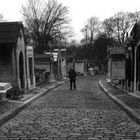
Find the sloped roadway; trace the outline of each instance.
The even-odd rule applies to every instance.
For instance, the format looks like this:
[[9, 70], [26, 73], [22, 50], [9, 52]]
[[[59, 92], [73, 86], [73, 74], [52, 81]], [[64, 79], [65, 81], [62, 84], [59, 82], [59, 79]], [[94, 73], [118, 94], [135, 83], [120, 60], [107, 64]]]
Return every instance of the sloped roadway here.
[[140, 126], [134, 122], [120, 108], [106, 96], [104, 92], [99, 88], [98, 81], [100, 76], [95, 77], [88, 77], [77, 80], [77, 90], [69, 90], [69, 83], [66, 83], [63, 85], [54, 89], [25, 109], [21, 112], [15, 117], [5, 124], [0, 128], [0, 140], [122, 140], [131, 140], [135, 139], [140, 140]]

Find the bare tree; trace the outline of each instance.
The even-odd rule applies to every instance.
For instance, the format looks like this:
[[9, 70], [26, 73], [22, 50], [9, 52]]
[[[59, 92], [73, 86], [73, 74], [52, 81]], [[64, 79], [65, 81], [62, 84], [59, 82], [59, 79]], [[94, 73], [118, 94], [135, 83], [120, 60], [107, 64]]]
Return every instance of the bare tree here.
[[82, 27], [81, 33], [82, 32], [84, 36], [84, 40], [83, 40], [87, 45], [89, 37], [88, 32], [88, 26], [86, 24], [83, 29]]
[[27, 5], [23, 6], [22, 7], [22, 11], [21, 9], [24, 18], [27, 34], [27, 36], [31, 37], [36, 43], [36, 49], [37, 53], [41, 53], [45, 50], [50, 46], [49, 44], [51, 44], [52, 47], [54, 44], [56, 45], [61, 42], [65, 41], [66, 35], [68, 35], [67, 26], [69, 22], [69, 20], [67, 16], [68, 14], [68, 8], [60, 3], [60, 4], [55, 0], [49, 0], [48, 2], [44, 2], [40, 0], [28, 0], [28, 1]]
[[99, 25], [99, 22], [97, 17], [91, 17], [88, 21], [88, 26], [90, 37], [90, 43], [93, 43], [94, 35], [96, 33], [97, 33]]
[[118, 12], [118, 13], [114, 15], [114, 16], [104, 20], [103, 24], [104, 28], [104, 32], [108, 35], [107, 36], [111, 38], [112, 37], [116, 39], [117, 39], [117, 40], [121, 46], [123, 46], [125, 42], [125, 35], [126, 35], [128, 31], [134, 23], [138, 21], [140, 17], [140, 12], [131, 13], [127, 12]]
[[104, 24], [105, 30], [105, 31], [108, 35], [109, 37], [113, 37], [117, 39], [119, 43], [119, 44], [123, 46], [124, 44], [125, 39], [125, 35], [127, 31], [127, 30], [130, 26], [131, 21], [130, 23], [129, 18], [129, 13], [126, 13], [120, 12], [114, 15], [114, 16], [110, 18], [105, 20], [103, 24]]
[[140, 11], [135, 11], [137, 12], [131, 13], [129, 15], [130, 19], [132, 23], [135, 23], [140, 21]]
[[86, 44], [88, 42], [89, 43], [93, 43], [93, 42], [95, 35], [99, 30], [99, 21], [97, 17], [92, 17], [88, 19], [87, 23], [81, 31], [84, 35], [85, 39]]
[[113, 36], [113, 30], [114, 32], [113, 28], [112, 19], [113, 21], [112, 16], [111, 18], [105, 19], [103, 22], [103, 29], [108, 38], [112, 38]]
[[0, 22], [4, 21], [4, 18], [2, 14], [0, 14]]

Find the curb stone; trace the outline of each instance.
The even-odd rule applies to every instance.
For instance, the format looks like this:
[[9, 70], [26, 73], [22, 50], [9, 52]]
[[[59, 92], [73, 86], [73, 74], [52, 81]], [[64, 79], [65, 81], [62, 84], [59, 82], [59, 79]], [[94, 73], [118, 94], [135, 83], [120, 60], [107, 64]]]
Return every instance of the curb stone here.
[[17, 108], [5, 113], [1, 115], [0, 116], [0, 126], [1, 126], [9, 120], [11, 119], [24, 109], [30, 105], [35, 101], [41, 97], [46, 94], [50, 91], [59, 86], [69, 81], [70, 80], [65, 80], [67, 81], [60, 82], [55, 85], [52, 86], [47, 88], [48, 89], [41, 88], [43, 91], [36, 95], [24, 102], [22, 103], [24, 104], [19, 105]]
[[99, 84], [101, 88], [106, 94], [107, 96], [111, 98], [114, 102], [122, 108], [134, 121], [140, 124], [140, 114], [138, 113], [123, 102], [110, 93], [104, 86], [101, 81], [101, 78], [99, 81]]

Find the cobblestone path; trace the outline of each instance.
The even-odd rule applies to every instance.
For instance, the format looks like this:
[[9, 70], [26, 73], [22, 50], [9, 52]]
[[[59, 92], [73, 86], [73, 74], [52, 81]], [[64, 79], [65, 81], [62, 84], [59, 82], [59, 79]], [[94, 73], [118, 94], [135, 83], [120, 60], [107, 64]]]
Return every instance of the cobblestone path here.
[[77, 82], [77, 90], [69, 90], [69, 82], [51, 91], [41, 98], [35, 102], [30, 106], [21, 112], [15, 117], [5, 124], [0, 128], [0, 140], [136, 140], [140, 140], [140, 125], [137, 124], [130, 119], [116, 104], [111, 101], [99, 87], [98, 84], [99, 77], [88, 77], [90, 78], [79, 79]]

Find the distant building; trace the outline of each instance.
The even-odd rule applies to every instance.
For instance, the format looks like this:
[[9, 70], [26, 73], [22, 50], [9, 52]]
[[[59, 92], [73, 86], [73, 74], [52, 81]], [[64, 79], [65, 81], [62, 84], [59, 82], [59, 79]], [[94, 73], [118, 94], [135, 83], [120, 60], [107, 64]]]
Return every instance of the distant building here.
[[86, 73], [87, 69], [87, 61], [85, 60], [76, 60], [75, 55], [73, 54], [68, 54], [66, 58], [67, 61], [66, 62], [67, 66], [66, 64], [67, 70], [67, 76], [68, 74], [68, 73], [70, 69], [70, 68], [74, 68], [75, 70], [79, 75], [84, 74]]
[[121, 80], [124, 80], [125, 78], [125, 49], [121, 47], [113, 47], [115, 48], [111, 48], [108, 52], [108, 80], [113, 82]]
[[61, 49], [63, 48], [59, 49], [54, 49], [53, 54], [54, 58], [54, 62], [55, 66], [54, 65], [55, 73], [57, 73], [58, 79], [65, 79], [66, 77], [66, 64], [67, 66], [66, 59], [66, 49], [65, 48]]
[[86, 70], [86, 61], [82, 60], [78, 60], [80, 61], [76, 61], [75, 64], [75, 71], [80, 75], [81, 74], [85, 74]]
[[51, 75], [53, 72], [52, 66], [53, 64], [53, 56], [50, 54], [38, 54], [34, 56], [35, 64], [35, 68], [36, 82], [39, 82], [43, 80], [48, 80], [48, 82], [52, 79]]

